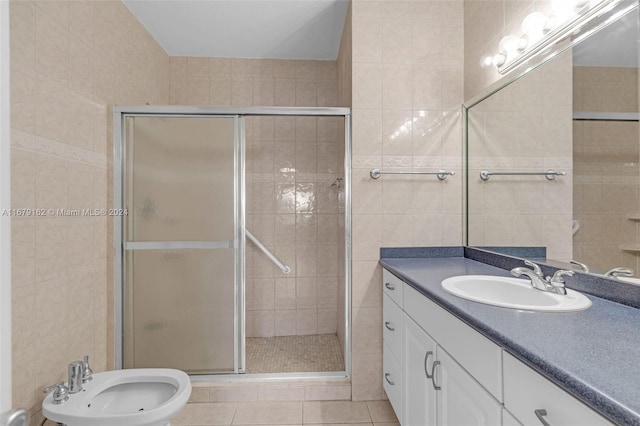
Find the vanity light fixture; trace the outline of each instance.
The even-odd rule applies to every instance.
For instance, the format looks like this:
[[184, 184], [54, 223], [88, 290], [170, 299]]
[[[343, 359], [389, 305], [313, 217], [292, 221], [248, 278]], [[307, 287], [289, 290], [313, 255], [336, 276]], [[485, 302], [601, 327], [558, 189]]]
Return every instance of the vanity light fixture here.
[[[500, 74], [505, 74], [527, 61], [537, 54], [546, 50], [555, 44], [566, 39], [571, 39], [577, 29], [628, 0], [553, 0], [552, 5], [553, 12], [548, 16], [540, 12], [533, 12], [525, 17], [521, 25], [522, 32], [521, 36], [507, 35], [499, 41], [498, 53], [493, 56], [491, 61]], [[485, 57], [482, 62], [487, 65], [489, 60]]]

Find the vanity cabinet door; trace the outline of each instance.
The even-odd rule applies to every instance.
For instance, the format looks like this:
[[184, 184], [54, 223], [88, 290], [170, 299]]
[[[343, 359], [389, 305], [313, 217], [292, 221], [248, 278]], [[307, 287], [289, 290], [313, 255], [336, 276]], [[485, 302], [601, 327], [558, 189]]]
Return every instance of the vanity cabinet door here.
[[403, 349], [403, 417], [400, 422], [405, 426], [420, 425], [428, 426], [436, 424], [436, 395], [432, 380], [428, 377], [435, 361], [436, 351], [436, 342], [432, 339], [409, 317], [405, 315], [402, 335]]
[[502, 412], [502, 405], [497, 401], [468, 373], [448, 354], [439, 346], [436, 354], [438, 363], [434, 371], [435, 384], [439, 387], [437, 391], [437, 426], [462, 426], [466, 425], [483, 426], [493, 426], [501, 424]]
[[511, 412], [522, 424], [541, 426], [545, 422], [553, 426], [559, 425], [564, 426], [599, 426], [612, 425], [607, 420], [532, 369], [506, 352], [504, 358], [504, 384], [505, 408]]
[[398, 361], [386, 342], [383, 342], [383, 387], [391, 405], [398, 419], [402, 419], [402, 410], [403, 386], [402, 367], [399, 361]]

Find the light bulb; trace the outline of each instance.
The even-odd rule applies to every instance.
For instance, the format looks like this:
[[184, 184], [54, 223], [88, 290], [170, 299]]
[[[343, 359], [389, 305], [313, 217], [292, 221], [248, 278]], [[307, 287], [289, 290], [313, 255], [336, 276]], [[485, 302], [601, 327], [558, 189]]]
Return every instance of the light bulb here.
[[507, 60], [516, 56], [520, 52], [524, 51], [526, 47], [526, 40], [513, 35], [508, 35], [501, 39], [498, 47], [499, 49], [499, 53], [503, 54], [507, 59]]
[[545, 30], [547, 23], [547, 19], [544, 14], [539, 12], [535, 12], [526, 16], [522, 24], [522, 30], [526, 36], [527, 40], [529, 46], [534, 44], [538, 41], [544, 36]]
[[498, 67], [498, 68], [502, 66], [506, 63], [506, 59], [507, 59], [506, 55], [502, 54], [503, 53], [499, 53], [495, 55], [494, 56], [492, 59], [494, 66]]
[[563, 23], [572, 18], [580, 11], [591, 3], [591, 0], [553, 0], [552, 6], [555, 16], [557, 20], [557, 24]]
[[556, 21], [556, 24], [560, 24], [565, 22], [575, 14], [574, 8], [575, 4], [575, 0], [553, 0], [552, 7]]
[[486, 55], [488, 56], [483, 57], [482, 59], [482, 63], [483, 67], [488, 67], [494, 64], [494, 60], [492, 56]]

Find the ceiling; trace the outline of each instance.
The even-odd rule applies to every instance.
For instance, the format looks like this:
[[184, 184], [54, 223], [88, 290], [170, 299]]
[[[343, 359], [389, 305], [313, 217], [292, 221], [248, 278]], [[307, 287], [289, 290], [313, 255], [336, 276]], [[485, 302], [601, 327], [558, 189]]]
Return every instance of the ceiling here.
[[639, 67], [638, 47], [639, 37], [638, 8], [581, 42], [573, 48], [573, 53], [574, 65], [579, 66], [635, 67]]
[[345, 0], [122, 0], [129, 9], [170, 56], [193, 56], [253, 58], [333, 60], [337, 57], [348, 4]]

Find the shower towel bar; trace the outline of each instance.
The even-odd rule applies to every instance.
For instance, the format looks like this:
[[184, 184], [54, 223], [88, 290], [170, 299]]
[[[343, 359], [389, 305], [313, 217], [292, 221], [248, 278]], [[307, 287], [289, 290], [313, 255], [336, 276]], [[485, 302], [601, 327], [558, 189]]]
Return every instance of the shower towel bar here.
[[522, 176], [526, 175], [533, 176], [545, 176], [547, 180], [555, 180], [556, 176], [566, 176], [567, 173], [564, 171], [559, 171], [549, 170], [541, 172], [493, 172], [486, 170], [482, 170], [480, 173], [480, 178], [484, 181], [489, 181], [490, 177], [495, 175], [510, 176]]
[[442, 169], [435, 172], [409, 171], [383, 171], [377, 168], [373, 168], [375, 169], [371, 169], [370, 174], [371, 178], [375, 179], [379, 179], [383, 174], [397, 174], [420, 175], [436, 175], [439, 180], [444, 181], [449, 176], [454, 176], [456, 172], [443, 170]]
[[248, 238], [271, 260], [284, 274], [288, 274], [291, 272], [291, 268], [283, 263], [259, 240], [247, 229], [245, 229], [245, 233]]

